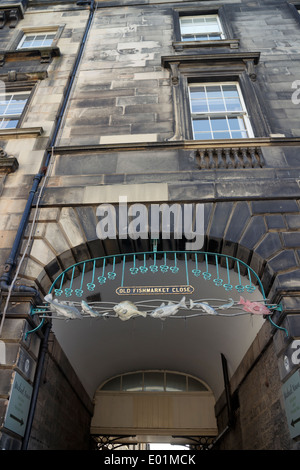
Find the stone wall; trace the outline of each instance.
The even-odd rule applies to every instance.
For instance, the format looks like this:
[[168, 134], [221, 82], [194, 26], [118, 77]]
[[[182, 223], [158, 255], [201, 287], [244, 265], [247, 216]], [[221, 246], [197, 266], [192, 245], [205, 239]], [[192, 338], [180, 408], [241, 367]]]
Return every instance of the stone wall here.
[[225, 431], [216, 445], [216, 449], [223, 450], [299, 450], [300, 442], [291, 440], [283, 405], [283, 395], [281, 390], [282, 384], [277, 362], [274, 358], [277, 354], [273, 342], [270, 338], [269, 325], [265, 324], [247, 353], [231, 380], [232, 407], [234, 416], [234, 422], [228, 429], [228, 414], [225, 394], [221, 397], [216, 406], [216, 412], [220, 434]]
[[[107, 252], [117, 253], [123, 246], [113, 241], [104, 248], [95, 237], [97, 205], [104, 202], [117, 203], [119, 195], [127, 194], [130, 202], [206, 202], [206, 248], [236, 256], [248, 263], [260, 274], [269, 294], [278, 300], [299, 290], [300, 225], [299, 220], [299, 107], [292, 100], [293, 82], [299, 78], [299, 16], [295, 7], [282, 0], [263, 2], [223, 1], [222, 16], [234, 41], [234, 49], [229, 43], [218, 50], [213, 45], [192, 51], [176, 49], [178, 8], [192, 11], [215, 7], [211, 2], [153, 1], [143, 5], [132, 0], [125, 5], [121, 2], [99, 2], [73, 88], [53, 152], [48, 176], [30, 252], [21, 272], [22, 278], [45, 293], [58, 273], [75, 262]], [[0, 269], [2, 273], [20, 222], [34, 175], [43, 164], [75, 62], [89, 14], [89, 6], [79, 6], [74, 2], [14, 2], [7, 0], [7, 8], [16, 3], [28, 8], [12, 29], [8, 22], [0, 31], [1, 49], [5, 52], [1, 61], [0, 79], [11, 86], [30, 82], [34, 90], [20, 128], [13, 134], [0, 131], [0, 147], [19, 161], [17, 172], [1, 174], [0, 187]], [[250, 164], [233, 168], [223, 155], [220, 167], [210, 163], [203, 169], [202, 154], [210, 161], [209, 148], [190, 140], [189, 121], [184, 100], [186, 72], [195, 73], [195, 62], [201, 78], [215, 72], [226, 55], [232, 76], [238, 73], [241, 77], [258, 131], [256, 138], [247, 143], [248, 164], [251, 158], [250, 147], [259, 148], [264, 162], [257, 167]], [[30, 444], [31, 449], [87, 446], [87, 428], [91, 409], [78, 385], [71, 387], [73, 376], [54, 338], [48, 357]], [[280, 399], [280, 381], [288, 377], [282, 373], [278, 376], [276, 359], [281, 365], [286, 343], [281, 341], [274, 350], [271, 343], [246, 378], [237, 380], [232, 388], [239, 398], [238, 419], [234, 444], [227, 435], [223, 445], [227, 448], [259, 448], [259, 443], [249, 422], [250, 417], [261, 417], [261, 437], [265, 438], [267, 447], [292, 448], [284, 422], [284, 412]], [[30, 311], [17, 303], [10, 309], [3, 341], [8, 352], [6, 362], [1, 364], [1, 416], [3, 420], [13, 374], [17, 370], [24, 374], [22, 367], [24, 356], [30, 360], [30, 374], [34, 373], [38, 352], [23, 340]], [[14, 50], [22, 28], [55, 25], [61, 28], [55, 56], [44, 64], [39, 54], [21, 60]], [[72, 407], [79, 409], [78, 426], [72, 422], [81, 440], [63, 426], [72, 416]], [[57, 414], [58, 428], [50, 437], [48, 423], [44, 421], [45, 414]], [[240, 144], [222, 143], [230, 152], [231, 164]], [[294, 300], [290, 316], [298, 320], [299, 303]], [[292, 324], [292, 337], [299, 337], [295, 320]], [[245, 373], [250, 369], [247, 357], [242, 366]], [[19, 447], [21, 441], [17, 439], [7, 445]], [[249, 63], [247, 53], [255, 57], [256, 63]], [[26, 243], [31, 224], [24, 235]], [[34, 377], [24, 375], [31, 384]], [[279, 422], [282, 435], [277, 436]]]
[[90, 447], [90, 422], [93, 411], [93, 405], [82, 387], [56, 339], [52, 333], [49, 340], [49, 345], [44, 368], [32, 430], [28, 446], [28, 450], [88, 450]]
[[[13, 383], [16, 372], [34, 388], [38, 376], [37, 372], [41, 355], [41, 346], [44, 334], [43, 329], [37, 334], [32, 333], [36, 325], [32, 320], [26, 320], [31, 304], [20, 296], [12, 298], [12, 305], [8, 311], [8, 317], [4, 323], [2, 338], [0, 342], [0, 445], [2, 450], [21, 450], [25, 438], [27, 450], [53, 450], [57, 449], [70, 450], [85, 450], [89, 448], [89, 442], [90, 421], [93, 411], [93, 405], [83, 388], [70, 364], [53, 334], [51, 334], [46, 349], [45, 361], [41, 376], [37, 402], [32, 399], [31, 403], [34, 408], [34, 417], [32, 423], [30, 417], [31, 411], [29, 411], [28, 419], [20, 429], [20, 434], [13, 432], [10, 427], [6, 427], [6, 413], [8, 402], [11, 396]], [[30, 427], [30, 438], [28, 439], [26, 426]]]

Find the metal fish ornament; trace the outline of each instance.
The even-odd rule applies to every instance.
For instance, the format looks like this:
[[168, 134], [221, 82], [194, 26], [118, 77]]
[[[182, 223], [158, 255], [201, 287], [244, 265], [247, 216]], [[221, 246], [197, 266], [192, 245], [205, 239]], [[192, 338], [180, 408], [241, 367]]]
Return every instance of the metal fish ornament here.
[[61, 303], [59, 303], [57, 299], [52, 299], [52, 294], [49, 294], [45, 296], [44, 300], [50, 304], [50, 309], [51, 311], [59, 316], [63, 316], [67, 319], [82, 319], [82, 315], [76, 307]]
[[186, 308], [185, 298], [184, 296], [178, 304], [171, 303], [170, 301], [167, 305], [164, 303], [162, 303], [161, 306], [156, 308], [150, 315], [155, 318], [160, 318], [164, 320], [167, 317], [176, 314], [180, 308]]
[[243, 310], [250, 313], [255, 314], [270, 315], [271, 311], [264, 305], [258, 302], [252, 302], [248, 300], [245, 300], [241, 295], [239, 303], [237, 304], [242, 305]]
[[225, 310], [231, 308], [234, 304], [234, 300], [231, 298], [229, 298], [229, 303], [219, 306], [218, 309], [223, 310]]
[[212, 315], [217, 315], [217, 311], [212, 307], [210, 306], [205, 302], [198, 302], [200, 303], [194, 302], [190, 299], [190, 309], [192, 309], [194, 308], [203, 310], [206, 313]]
[[140, 315], [146, 318], [147, 314], [148, 313], [139, 311], [135, 305], [135, 304], [129, 301], [124, 301], [114, 306], [113, 309], [117, 315], [121, 320], [125, 321], [129, 319], [134, 316]]
[[101, 316], [98, 312], [94, 310], [83, 300], [82, 300], [81, 304], [82, 312], [86, 313], [93, 317], [99, 317]]

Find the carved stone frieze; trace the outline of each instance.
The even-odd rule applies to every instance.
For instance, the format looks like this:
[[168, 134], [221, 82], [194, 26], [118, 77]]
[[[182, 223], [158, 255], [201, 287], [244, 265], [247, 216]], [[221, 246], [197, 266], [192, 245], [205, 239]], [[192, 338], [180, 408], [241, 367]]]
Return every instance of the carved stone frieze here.
[[3, 29], [6, 25], [10, 28], [15, 28], [20, 20], [24, 17], [24, 11], [27, 5], [27, 0], [20, 1], [16, 1], [12, 2], [8, 0], [4, 0], [0, 5], [0, 29]]
[[8, 156], [7, 152], [4, 151], [4, 149], [0, 148], [0, 174], [6, 174], [11, 173], [17, 170], [19, 165], [17, 160], [16, 158], [12, 156]]
[[40, 48], [25, 50], [1, 51], [0, 52], [0, 66], [4, 65], [7, 58], [11, 62], [15, 62], [21, 60], [23, 61], [26, 60], [30, 61], [38, 59], [39, 57], [40, 63], [49, 63], [52, 59], [54, 57], [60, 56], [60, 51], [58, 47], [52, 47], [48, 48]]

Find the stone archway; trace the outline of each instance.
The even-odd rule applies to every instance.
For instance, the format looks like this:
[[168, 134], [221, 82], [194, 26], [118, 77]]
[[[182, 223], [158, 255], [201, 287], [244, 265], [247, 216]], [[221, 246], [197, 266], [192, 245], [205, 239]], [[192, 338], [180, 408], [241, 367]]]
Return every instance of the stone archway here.
[[[283, 200], [281, 201], [250, 201], [205, 203], [205, 242], [202, 250], [234, 256], [249, 265], [259, 276], [267, 295], [275, 295], [275, 291], [289, 289], [292, 285], [296, 286], [300, 277], [299, 261], [300, 239], [300, 227], [296, 224], [300, 209], [296, 200]], [[85, 206], [83, 207], [45, 207], [40, 209], [37, 228], [26, 265], [21, 273], [26, 278], [35, 282], [38, 288], [45, 293], [58, 274], [72, 264], [88, 259], [113, 254], [140, 251], [147, 251], [152, 248], [148, 240], [99, 240], [96, 236], [96, 226], [98, 221], [96, 215], [97, 206]], [[183, 245], [181, 240], [163, 240], [161, 249], [180, 249]]]
[[[298, 253], [299, 255], [298, 229], [289, 230], [294, 218], [299, 216], [297, 201], [280, 201], [267, 203], [259, 201], [243, 202], [205, 203], [206, 223], [205, 248], [210, 251], [232, 255], [250, 265], [259, 276], [270, 302], [282, 304], [282, 311], [275, 314], [275, 323], [287, 326], [291, 337], [287, 339], [281, 331], [272, 330], [269, 325], [256, 339], [254, 346], [249, 349], [250, 370], [256, 362], [264, 350], [274, 349], [272, 353], [279, 367], [280, 379], [284, 380], [296, 368], [292, 365], [288, 370], [284, 365], [284, 359], [292, 339], [297, 336], [297, 323], [299, 307], [298, 286], [299, 272]], [[59, 272], [72, 264], [91, 257], [110, 253], [133, 252], [147, 244], [128, 240], [109, 240], [104, 243], [95, 238], [95, 228], [97, 221], [95, 214], [96, 207], [85, 207], [83, 208], [62, 208], [42, 209], [39, 225], [39, 234], [35, 238], [27, 264], [25, 277], [36, 282], [37, 287], [45, 294]], [[239, 387], [239, 381], [244, 381], [243, 375], [239, 369], [235, 374], [233, 385]], [[281, 419], [284, 419], [284, 410], [281, 409]], [[271, 343], [273, 334], [276, 341]]]

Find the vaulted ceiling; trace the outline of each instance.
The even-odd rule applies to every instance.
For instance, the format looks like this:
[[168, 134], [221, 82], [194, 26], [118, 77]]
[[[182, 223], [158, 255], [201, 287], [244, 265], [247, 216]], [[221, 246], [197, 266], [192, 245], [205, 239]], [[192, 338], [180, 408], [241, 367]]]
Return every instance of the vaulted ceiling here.
[[[91, 399], [102, 382], [115, 375], [131, 371], [153, 369], [178, 371], [191, 374], [205, 381], [218, 399], [224, 388], [221, 353], [226, 357], [230, 376], [233, 374], [265, 320], [261, 315], [239, 314], [244, 311], [236, 306], [235, 309], [220, 311], [218, 315], [199, 315], [199, 310], [180, 309], [177, 314], [165, 319], [155, 318], [148, 314], [146, 318], [140, 315], [123, 322], [112, 309], [110, 314], [100, 318], [87, 318], [67, 321], [59, 319], [53, 319], [53, 331]], [[229, 298], [239, 301], [241, 295], [250, 300], [258, 300], [262, 298], [257, 288], [253, 293], [239, 293], [235, 287], [230, 291], [226, 291], [223, 286], [217, 287], [212, 279], [206, 280], [201, 276], [194, 276], [188, 280], [194, 289], [192, 294], [147, 295], [143, 296], [127, 295], [117, 295], [116, 290], [119, 281], [99, 285], [96, 296], [91, 297], [85, 296], [86, 300], [100, 298], [102, 303], [111, 302], [111, 306], [127, 300], [143, 306], [149, 311], [160, 305], [171, 301], [177, 304], [185, 295], [185, 301], [188, 308], [190, 300], [207, 300], [212, 305], [220, 305], [228, 302]], [[186, 271], [179, 261], [180, 270], [176, 275], [169, 273], [158, 273], [154, 282], [140, 274], [131, 281], [131, 285], [186, 285]], [[241, 279], [236, 272], [230, 270], [230, 281], [233, 286], [239, 285]], [[219, 276], [225, 280], [228, 272], [225, 268], [219, 267]], [[121, 266], [116, 266], [116, 272], [120, 274]], [[81, 276], [75, 279], [79, 286]], [[199, 266], [203, 272], [206, 266]], [[80, 302], [81, 298], [71, 299]]]

